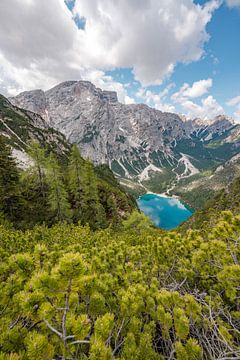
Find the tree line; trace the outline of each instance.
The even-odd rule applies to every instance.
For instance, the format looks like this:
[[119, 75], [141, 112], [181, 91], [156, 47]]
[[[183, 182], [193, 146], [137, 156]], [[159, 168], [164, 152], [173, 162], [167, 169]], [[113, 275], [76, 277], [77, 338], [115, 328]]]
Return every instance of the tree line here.
[[66, 167], [59, 158], [53, 153], [47, 154], [45, 150], [36, 142], [29, 143], [27, 152], [29, 159], [28, 167], [22, 172], [17, 168], [16, 163], [11, 154], [11, 149], [0, 136], [0, 206], [1, 218], [12, 223], [17, 228], [28, 228], [38, 224], [46, 223], [51, 226], [55, 223], [62, 222], [69, 222], [85, 224], [89, 224], [92, 229], [104, 228], [111, 224], [118, 224], [120, 220], [120, 214], [119, 206], [123, 208], [123, 212], [131, 210], [131, 205], [129, 200], [126, 195], [117, 188], [116, 184], [111, 186], [105, 181], [100, 179], [97, 175], [93, 165], [91, 162], [82, 158], [76, 145], [72, 146], [68, 159], [68, 163]]

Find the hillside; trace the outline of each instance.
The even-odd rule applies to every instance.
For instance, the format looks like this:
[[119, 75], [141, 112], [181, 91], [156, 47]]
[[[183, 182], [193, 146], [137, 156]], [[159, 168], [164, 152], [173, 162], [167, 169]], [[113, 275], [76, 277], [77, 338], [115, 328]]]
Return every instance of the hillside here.
[[[181, 227], [183, 230], [190, 229], [204, 229], [206, 232], [210, 228], [214, 227], [218, 220], [218, 214], [222, 211], [230, 211], [235, 214], [239, 214], [240, 208], [240, 177], [236, 177], [233, 181], [226, 183], [224, 187], [222, 187], [220, 191], [216, 191], [209, 200], [205, 202], [204, 206], [194, 213]], [[204, 189], [200, 195], [204, 197]], [[200, 189], [195, 189], [196, 192]], [[221, 175], [221, 179], [223, 178]]]
[[183, 235], [177, 231], [169, 232], [153, 229], [147, 220], [141, 215], [134, 212], [119, 231], [109, 229], [93, 232], [87, 227], [59, 224], [49, 228], [41, 226], [25, 232], [14, 230], [1, 226], [0, 249], [1, 258], [0, 271], [1, 288], [0, 295], [1, 326], [0, 343], [0, 355], [2, 359], [50, 360], [55, 359], [78, 359], [161, 360], [166, 359], [181, 360], [240, 359], [239, 326], [239, 296], [240, 254], [239, 250], [240, 218], [229, 211], [222, 214], [216, 210], [215, 217], [215, 224], [209, 227], [207, 233], [191, 230]]
[[37, 90], [24, 92], [10, 99], [12, 103], [39, 114], [54, 128], [62, 132], [70, 142], [78, 145], [83, 156], [90, 159], [96, 164], [107, 163], [129, 192], [138, 193], [145, 188], [151, 191], [160, 193], [164, 191], [173, 190], [181, 180], [212, 171], [239, 153], [239, 132], [240, 126], [235, 124], [233, 120], [226, 116], [218, 116], [208, 121], [203, 119], [187, 120], [178, 114], [162, 112], [143, 104], [136, 104], [126, 105], [119, 102], [115, 92], [103, 91], [87, 81], [66, 81], [47, 91]]
[[14, 151], [14, 155], [18, 160], [21, 166], [25, 166], [25, 164], [28, 160], [26, 154], [27, 147], [29, 142], [34, 140], [40, 143], [49, 152], [53, 152], [65, 158], [70, 149], [70, 145], [63, 134], [49, 126], [42, 117], [37, 114], [12, 105], [5, 97], [0, 94], [0, 134], [4, 137], [6, 142], [11, 146]]
[[197, 175], [189, 177], [190, 178], [180, 180], [176, 186], [171, 193], [177, 195], [184, 201], [188, 204], [195, 209], [200, 209], [205, 206], [206, 202], [210, 200], [217, 195], [219, 191], [228, 187], [236, 178], [240, 176], [240, 159], [239, 154], [227, 161], [213, 170], [203, 172]]
[[[32, 112], [24, 110], [12, 105], [7, 99], [0, 96], [0, 140], [1, 154], [0, 163], [1, 169], [0, 212], [5, 219], [13, 223], [15, 227], [20, 228], [30, 227], [44, 222], [51, 225], [57, 221], [78, 222], [88, 223], [92, 228], [105, 227], [111, 224], [117, 225], [124, 218], [136, 207], [135, 201], [128, 195], [123, 190], [106, 164], [94, 168], [91, 162], [83, 159], [78, 150], [73, 148], [60, 132], [51, 128], [40, 116]], [[87, 204], [88, 211], [83, 210]], [[8, 191], [12, 194], [7, 196]]]
[[[3, 126], [0, 141], [0, 279], [1, 283], [0, 300], [0, 359], [17, 360], [87, 359], [92, 360], [161, 360], [165, 359], [180, 360], [236, 359], [240, 357], [239, 327], [240, 311], [239, 297], [240, 255], [239, 247], [240, 225], [239, 210], [240, 182], [236, 181], [179, 229], [167, 231], [154, 228], [149, 219], [134, 209], [136, 204], [123, 190], [107, 165], [94, 166], [90, 161], [83, 159], [76, 145], [70, 147], [66, 141], [63, 162], [61, 147], [56, 146], [49, 150], [49, 125], [41, 118], [43, 129], [34, 125], [30, 120], [34, 113], [25, 113], [5, 101], [2, 112]], [[13, 148], [19, 148], [30, 160], [22, 170], [15, 162]], [[230, 176], [229, 166], [236, 166], [238, 159], [236, 157], [215, 171], [214, 177], [222, 171]], [[54, 132], [56, 139], [64, 137]]]

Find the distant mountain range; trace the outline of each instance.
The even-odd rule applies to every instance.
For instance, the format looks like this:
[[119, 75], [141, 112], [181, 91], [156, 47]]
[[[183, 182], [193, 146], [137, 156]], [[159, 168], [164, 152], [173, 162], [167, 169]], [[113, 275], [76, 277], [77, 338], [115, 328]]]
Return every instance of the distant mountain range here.
[[[142, 104], [134, 104], [128, 105], [120, 103], [115, 92], [103, 91], [87, 81], [66, 81], [47, 91], [37, 90], [24, 92], [15, 97], [9, 99], [12, 104], [39, 115], [45, 120], [46, 125], [64, 134], [69, 142], [78, 144], [84, 157], [92, 159], [95, 164], [107, 163], [124, 185], [133, 188], [145, 188], [158, 192], [169, 190], [173, 191], [185, 179], [198, 178], [207, 173], [215, 171], [219, 166], [229, 161], [240, 152], [240, 126], [234, 123], [232, 118], [222, 115], [208, 121], [200, 119], [188, 120], [178, 114], [162, 112]], [[42, 123], [40, 119], [38, 126]], [[38, 116], [35, 121], [38, 123]]]

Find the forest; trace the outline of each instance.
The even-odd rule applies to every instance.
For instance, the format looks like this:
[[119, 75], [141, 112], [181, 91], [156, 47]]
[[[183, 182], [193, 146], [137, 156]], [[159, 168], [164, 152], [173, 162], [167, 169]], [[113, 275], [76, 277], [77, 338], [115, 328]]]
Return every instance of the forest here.
[[45, 150], [45, 145], [41, 146], [37, 141], [33, 141], [28, 144], [27, 151], [29, 162], [26, 169], [19, 169], [11, 153], [11, 149], [4, 136], [0, 137], [0, 207], [1, 221], [8, 221], [13, 224], [15, 228], [28, 229], [35, 225], [44, 223], [49, 226], [59, 222], [88, 224], [92, 229], [105, 228], [111, 224], [116, 226], [126, 214], [136, 207], [135, 200], [125, 193], [119, 185], [110, 169], [104, 165], [94, 167], [91, 162], [82, 158], [77, 146], [72, 146], [71, 150], [66, 154]]
[[91, 163], [82, 159], [77, 147], [72, 148], [67, 164], [62, 164], [55, 154], [47, 154], [36, 142], [29, 145], [30, 166], [24, 171], [17, 168], [9, 147], [1, 137], [0, 146], [0, 276], [1, 280], [0, 303], [0, 360], [68, 360], [86, 359], [95, 360], [155, 360], [172, 359], [183, 360], [212, 359], [227, 360], [240, 358], [240, 248], [239, 181], [217, 198], [182, 227], [173, 231], [165, 231], [154, 228], [150, 221], [136, 209], [134, 201], [123, 192], [106, 168], [95, 169]]

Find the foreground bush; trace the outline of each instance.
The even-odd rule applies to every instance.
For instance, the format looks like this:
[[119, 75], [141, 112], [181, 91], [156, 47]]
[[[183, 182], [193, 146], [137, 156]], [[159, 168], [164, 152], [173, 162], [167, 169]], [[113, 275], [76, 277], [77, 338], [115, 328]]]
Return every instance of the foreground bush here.
[[118, 359], [125, 360], [178, 359], [183, 360], [240, 358], [240, 322], [239, 283], [240, 273], [239, 258], [240, 217], [224, 211], [215, 227], [209, 232], [208, 237], [202, 237], [199, 231], [189, 231], [184, 235], [174, 232], [165, 232], [150, 228], [147, 223], [141, 227], [141, 219], [136, 217], [126, 222], [121, 232], [116, 233], [109, 229], [93, 232], [89, 228], [65, 224], [57, 225], [51, 228], [37, 227], [32, 230], [24, 232], [1, 226], [0, 251], [2, 261], [0, 267], [1, 286], [0, 299], [0, 359], [86, 359], [97, 360]]

